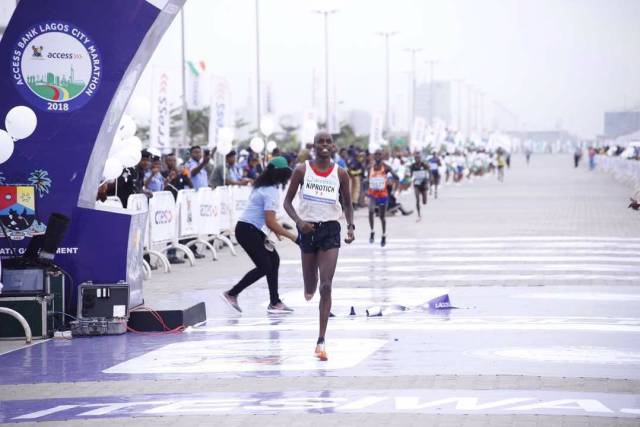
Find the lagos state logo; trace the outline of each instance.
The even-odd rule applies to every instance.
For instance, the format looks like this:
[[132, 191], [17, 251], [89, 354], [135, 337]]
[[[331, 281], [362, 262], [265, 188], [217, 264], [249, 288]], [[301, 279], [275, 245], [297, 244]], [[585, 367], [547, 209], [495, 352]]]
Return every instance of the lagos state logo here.
[[49, 22], [36, 25], [23, 32], [15, 44], [11, 59], [11, 74], [17, 89], [26, 100], [40, 109], [53, 112], [69, 112], [82, 107], [94, 96], [100, 85], [101, 80], [102, 62], [100, 53], [92, 38], [84, 31], [70, 24], [62, 22]]

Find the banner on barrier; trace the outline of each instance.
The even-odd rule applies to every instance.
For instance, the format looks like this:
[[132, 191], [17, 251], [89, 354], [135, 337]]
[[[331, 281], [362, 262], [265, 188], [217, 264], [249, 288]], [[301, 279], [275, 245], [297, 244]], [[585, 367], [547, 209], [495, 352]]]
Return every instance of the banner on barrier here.
[[177, 236], [177, 211], [175, 202], [172, 193], [167, 191], [155, 192], [149, 202], [149, 238], [150, 244], [154, 244], [176, 240]]
[[230, 187], [222, 186], [215, 189], [218, 193], [218, 196], [220, 201], [219, 220], [220, 230], [223, 231], [228, 230], [232, 230], [235, 226], [233, 210], [233, 195]]
[[200, 188], [197, 192], [197, 205], [196, 214], [197, 233], [205, 235], [218, 234], [220, 230], [219, 214], [220, 208], [220, 197], [219, 192], [215, 191], [208, 187], [204, 188]]
[[231, 191], [232, 195], [233, 202], [232, 219], [232, 227], [237, 222], [239, 217], [246, 208], [248, 204], [249, 198], [253, 187], [243, 186], [233, 186]]
[[197, 207], [197, 195], [195, 190], [191, 189], [187, 189], [178, 191], [176, 203], [178, 210], [178, 216], [179, 230], [178, 234], [180, 238], [184, 237], [197, 235], [196, 215]]
[[[128, 197], [127, 202], [127, 209], [129, 210], [141, 212], [147, 212], [149, 209], [149, 204], [147, 196], [144, 194], [137, 193], [139, 194], [132, 194]], [[149, 248], [150, 239], [149, 220], [149, 215], [147, 215], [147, 220], [143, 230], [144, 238], [144, 247]]]

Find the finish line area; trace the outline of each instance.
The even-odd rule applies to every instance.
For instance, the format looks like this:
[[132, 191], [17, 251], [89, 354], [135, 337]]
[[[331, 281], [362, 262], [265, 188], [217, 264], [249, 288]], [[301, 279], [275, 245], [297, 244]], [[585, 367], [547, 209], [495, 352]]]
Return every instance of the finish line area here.
[[[636, 317], [640, 295], [627, 286], [617, 289], [575, 286], [554, 287], [543, 293], [527, 287], [339, 288], [334, 289], [334, 318], [330, 319], [329, 362], [316, 361], [312, 353], [317, 325], [316, 300], [306, 303], [299, 289], [283, 288], [283, 298], [297, 311], [292, 315], [267, 315], [264, 311], [264, 290], [258, 286], [248, 290], [242, 302], [246, 313], [240, 316], [227, 311], [214, 298], [206, 303], [218, 316], [179, 335], [127, 335], [68, 340], [49, 340], [0, 356], [4, 374], [0, 377], [0, 420], [5, 423], [84, 420], [119, 417], [195, 416], [291, 413], [330, 414], [386, 413], [391, 414], [437, 414], [538, 415], [640, 418], [640, 395], [633, 393], [640, 381], [640, 354], [633, 342], [640, 331], [640, 318]], [[456, 309], [425, 311], [410, 307], [411, 302], [424, 301], [446, 292]], [[382, 316], [366, 317], [365, 309], [382, 306]], [[52, 389], [62, 387], [67, 397], [58, 398]], [[599, 296], [598, 308], [593, 309], [593, 296]], [[399, 305], [410, 306], [406, 311], [397, 310]]]

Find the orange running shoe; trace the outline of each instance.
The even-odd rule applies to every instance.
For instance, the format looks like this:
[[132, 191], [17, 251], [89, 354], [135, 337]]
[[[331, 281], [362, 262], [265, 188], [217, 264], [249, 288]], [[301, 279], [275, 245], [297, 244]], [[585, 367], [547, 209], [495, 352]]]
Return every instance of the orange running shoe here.
[[315, 357], [316, 357], [321, 361], [327, 361], [328, 357], [325, 348], [325, 344], [323, 343], [321, 344], [317, 344], [315, 351]]

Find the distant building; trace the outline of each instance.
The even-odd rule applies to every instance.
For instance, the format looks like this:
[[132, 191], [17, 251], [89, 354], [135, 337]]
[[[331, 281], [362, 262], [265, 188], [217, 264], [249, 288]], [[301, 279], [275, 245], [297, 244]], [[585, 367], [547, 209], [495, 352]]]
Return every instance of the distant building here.
[[629, 134], [634, 132], [640, 130], [640, 109], [634, 110], [605, 112], [604, 117], [604, 138], [615, 138], [619, 136]]
[[[428, 122], [431, 119], [439, 119], [447, 123], [451, 123], [452, 119], [452, 84], [448, 81], [434, 81], [433, 86], [433, 104], [431, 101], [431, 83], [422, 83], [416, 87], [415, 114], [416, 116], [425, 118]], [[433, 115], [430, 111], [433, 106]]]
[[347, 112], [344, 119], [353, 129], [356, 135], [362, 136], [363, 135], [367, 135], [370, 133], [371, 121], [371, 115], [369, 112], [362, 110], [352, 110]]

